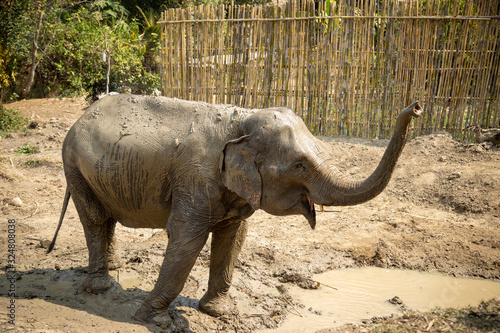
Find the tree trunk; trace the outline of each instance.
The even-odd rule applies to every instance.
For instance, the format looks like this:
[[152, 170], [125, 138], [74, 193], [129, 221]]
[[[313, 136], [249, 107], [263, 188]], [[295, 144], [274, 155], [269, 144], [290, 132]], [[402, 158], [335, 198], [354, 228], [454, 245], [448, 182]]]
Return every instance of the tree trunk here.
[[25, 88], [21, 92], [20, 99], [25, 99], [31, 90], [33, 85], [37, 67], [39, 63], [37, 59], [38, 46], [38, 42], [43, 20], [44, 13], [41, 9], [39, 16], [37, 26], [33, 40], [32, 61], [30, 72]]
[[109, 93], [109, 86], [110, 76], [111, 60], [111, 56], [109, 52], [107, 52], [107, 63], [106, 80], [106, 95], [110, 94]]

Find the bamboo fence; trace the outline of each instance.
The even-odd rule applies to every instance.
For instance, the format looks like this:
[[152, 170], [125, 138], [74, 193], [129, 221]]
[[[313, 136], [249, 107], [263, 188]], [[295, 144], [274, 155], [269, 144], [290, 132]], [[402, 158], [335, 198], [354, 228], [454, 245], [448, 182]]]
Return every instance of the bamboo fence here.
[[475, 124], [484, 128], [500, 125], [500, 13], [495, 1], [416, 0], [398, 1], [351, 0], [332, 2], [328, 9], [320, 2], [292, 0], [284, 6], [201, 6], [193, 8], [167, 10], [162, 15], [162, 88], [165, 96], [253, 108], [288, 106], [301, 116], [315, 135], [342, 135], [372, 138], [389, 138], [398, 113], [413, 101], [419, 100], [425, 109], [425, 115], [413, 123], [413, 136], [441, 131], [450, 132], [457, 139], [470, 141], [473, 135], [466, 128]]

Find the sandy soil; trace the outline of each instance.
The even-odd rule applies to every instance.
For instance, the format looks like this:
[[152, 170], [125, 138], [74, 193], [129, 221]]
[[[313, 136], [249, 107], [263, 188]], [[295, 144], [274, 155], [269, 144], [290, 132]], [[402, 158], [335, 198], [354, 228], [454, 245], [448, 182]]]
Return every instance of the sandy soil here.
[[[488, 144], [464, 144], [454, 141], [448, 134], [436, 134], [416, 138], [407, 144], [389, 186], [380, 196], [370, 202], [354, 207], [326, 207], [326, 212], [318, 212], [316, 229], [312, 230], [302, 216], [275, 217], [260, 211], [250, 218], [250, 230], [236, 270], [231, 292], [239, 307], [239, 314], [217, 318], [200, 313], [197, 304], [207, 285], [209, 248], [204, 248], [181, 294], [169, 309], [174, 321], [173, 331], [185, 332], [234, 331], [241, 332], [278, 327], [288, 314], [289, 300], [285, 300], [278, 290], [280, 285], [297, 284], [306, 288], [317, 286], [310, 278], [313, 274], [333, 269], [368, 265], [427, 271], [438, 271], [454, 276], [464, 276], [500, 280], [500, 150]], [[16, 327], [21, 331], [42, 332], [142, 332], [159, 331], [158, 327], [135, 322], [131, 317], [156, 280], [167, 241], [166, 235], [162, 230], [130, 229], [119, 226], [117, 230], [118, 252], [124, 263], [123, 267], [111, 272], [116, 282], [111, 290], [102, 295], [90, 295], [82, 291], [81, 284], [85, 277], [88, 257], [83, 231], [74, 207], [70, 204], [54, 253], [46, 256], [45, 249], [55, 230], [59, 216], [65, 189], [61, 158], [61, 144], [68, 129], [82, 113], [86, 103], [80, 99], [45, 99], [17, 102], [6, 106], [17, 110], [38, 123], [38, 128], [5, 136], [0, 139], [0, 268], [0, 327], [7, 327], [8, 284], [5, 278], [8, 257], [7, 232], [8, 219], [15, 219], [16, 251]], [[325, 139], [340, 168], [355, 179], [365, 177], [374, 169], [382, 155], [387, 142], [343, 138]], [[20, 146], [39, 146], [39, 152], [29, 155], [17, 153]], [[12, 199], [18, 197], [23, 201], [20, 206], [12, 205]]]

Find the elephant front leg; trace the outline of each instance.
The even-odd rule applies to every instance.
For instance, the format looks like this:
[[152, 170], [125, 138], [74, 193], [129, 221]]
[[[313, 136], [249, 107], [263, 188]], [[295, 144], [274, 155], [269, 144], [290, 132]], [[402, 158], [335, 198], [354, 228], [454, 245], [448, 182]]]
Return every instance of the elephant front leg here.
[[214, 231], [212, 235], [209, 282], [207, 291], [200, 301], [199, 306], [202, 311], [214, 316], [219, 316], [231, 313], [235, 311], [235, 306], [229, 297], [228, 292], [231, 284], [234, 268], [237, 262], [238, 256], [242, 248], [247, 232], [247, 223], [244, 219], [243, 221], [235, 222]]
[[167, 329], [172, 321], [167, 312], [169, 306], [174, 299], [179, 295], [196, 260], [208, 237], [208, 231], [196, 230], [186, 227], [183, 232], [169, 231], [169, 241], [163, 262], [157, 282], [153, 290], [135, 314], [134, 319], [145, 322], [155, 323], [163, 329]]

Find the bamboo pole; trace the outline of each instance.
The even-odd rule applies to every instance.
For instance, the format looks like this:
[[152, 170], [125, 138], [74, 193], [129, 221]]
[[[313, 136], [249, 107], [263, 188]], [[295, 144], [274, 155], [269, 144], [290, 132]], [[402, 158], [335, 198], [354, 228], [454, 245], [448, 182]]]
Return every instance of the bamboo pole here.
[[204, 5], [190, 9], [169, 10], [162, 13], [162, 93], [167, 96], [252, 107], [289, 106], [303, 118], [312, 131], [319, 134], [388, 138], [400, 109], [414, 100], [420, 100], [426, 109], [425, 116], [414, 122], [412, 129], [416, 135], [448, 129], [457, 138], [468, 138], [466, 127], [470, 125], [490, 126], [499, 122], [500, 74], [500, 17], [495, 6], [487, 2], [463, 2], [454, 6], [438, 0], [414, 1], [388, 1], [380, 2], [350, 0], [346, 2], [332, 2], [328, 11], [321, 2], [291, 0], [284, 6], [264, 6]]

